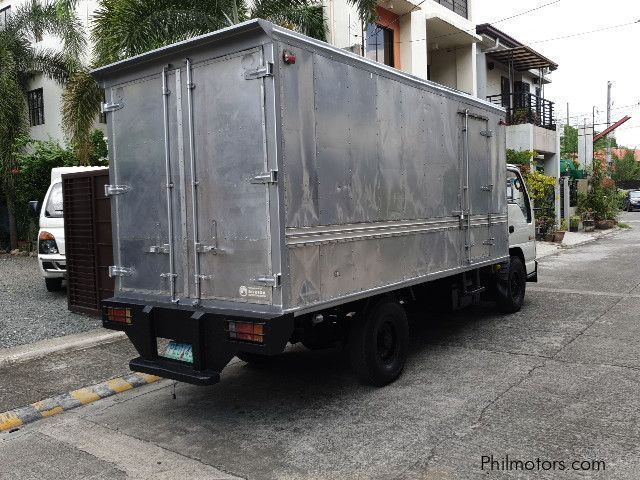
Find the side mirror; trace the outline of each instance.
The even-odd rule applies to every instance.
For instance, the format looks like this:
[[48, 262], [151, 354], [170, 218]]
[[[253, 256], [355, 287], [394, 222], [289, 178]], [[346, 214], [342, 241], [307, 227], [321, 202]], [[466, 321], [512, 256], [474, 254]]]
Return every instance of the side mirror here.
[[36, 200], [37, 201], [32, 201], [28, 202], [28, 208], [29, 216], [35, 219], [39, 218], [41, 210], [41, 206], [40, 202]]

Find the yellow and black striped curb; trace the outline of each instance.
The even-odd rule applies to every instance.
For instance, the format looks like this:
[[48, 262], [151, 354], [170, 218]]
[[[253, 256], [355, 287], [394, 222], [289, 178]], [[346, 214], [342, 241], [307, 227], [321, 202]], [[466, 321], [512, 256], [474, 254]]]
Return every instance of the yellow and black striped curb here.
[[82, 388], [33, 403], [29, 405], [11, 410], [0, 414], [0, 431], [12, 430], [28, 423], [60, 413], [131, 389], [158, 381], [160, 377], [137, 372], [133, 372], [89, 387]]

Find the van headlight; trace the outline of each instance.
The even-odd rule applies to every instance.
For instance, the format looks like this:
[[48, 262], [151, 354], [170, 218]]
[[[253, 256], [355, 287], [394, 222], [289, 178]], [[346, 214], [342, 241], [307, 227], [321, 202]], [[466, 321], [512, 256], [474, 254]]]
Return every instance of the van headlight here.
[[39, 253], [48, 255], [51, 254], [58, 254], [59, 252], [56, 241], [54, 235], [47, 231], [43, 231], [39, 234], [38, 241], [38, 245]]

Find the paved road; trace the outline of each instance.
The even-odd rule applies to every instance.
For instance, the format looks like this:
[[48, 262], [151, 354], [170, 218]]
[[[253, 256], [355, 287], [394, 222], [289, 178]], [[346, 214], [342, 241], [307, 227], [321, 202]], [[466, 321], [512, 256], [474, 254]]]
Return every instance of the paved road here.
[[[530, 288], [524, 310], [512, 316], [497, 315], [488, 306], [444, 317], [425, 314], [412, 336], [411, 357], [401, 380], [381, 390], [358, 385], [339, 351], [313, 352], [292, 348], [270, 368], [255, 369], [239, 361], [224, 370], [221, 383], [208, 389], [179, 384], [166, 381], [125, 393], [0, 436], [0, 478], [215, 478], [288, 479], [309, 478], [454, 479], [497, 478], [638, 479], [640, 458], [640, 214], [625, 214], [624, 220], [635, 229], [542, 260], [540, 283]], [[492, 456], [499, 462], [507, 456], [541, 469], [532, 472], [481, 470], [482, 456]], [[605, 461], [605, 471], [584, 473], [571, 470], [573, 461]]]

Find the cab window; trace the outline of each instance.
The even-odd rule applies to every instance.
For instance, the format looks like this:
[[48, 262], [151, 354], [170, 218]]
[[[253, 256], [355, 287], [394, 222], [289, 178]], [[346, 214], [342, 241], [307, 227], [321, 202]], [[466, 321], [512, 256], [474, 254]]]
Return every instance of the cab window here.
[[45, 216], [53, 218], [63, 218], [63, 206], [62, 185], [61, 183], [57, 183], [52, 186], [50, 194], [47, 203], [45, 207]]
[[531, 223], [531, 212], [528, 198], [523, 181], [520, 175], [512, 171], [508, 170], [507, 173], [507, 201], [518, 205], [527, 221], [527, 223]]

